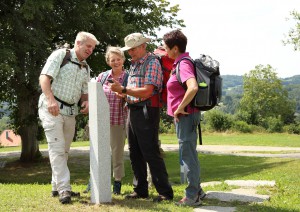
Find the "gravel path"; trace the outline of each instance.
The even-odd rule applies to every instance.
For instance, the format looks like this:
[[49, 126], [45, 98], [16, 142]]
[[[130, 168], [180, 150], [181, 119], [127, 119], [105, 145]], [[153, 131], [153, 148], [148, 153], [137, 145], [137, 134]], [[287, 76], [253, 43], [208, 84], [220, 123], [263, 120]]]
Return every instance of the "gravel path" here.
[[[300, 147], [279, 147], [257, 146], [241, 146], [219, 145], [198, 145], [197, 149], [200, 153], [207, 154], [220, 154], [233, 155], [244, 156], [265, 157], [269, 157], [290, 158], [300, 158]], [[89, 147], [72, 147], [70, 153], [73, 154], [89, 154]], [[0, 158], [11, 157], [16, 157], [20, 156], [20, 152], [19, 151], [15, 152], [6, 152], [0, 153]], [[178, 145], [166, 144], [162, 144], [162, 148], [166, 151], [178, 151]], [[48, 150], [43, 149], [39, 151], [41, 151], [43, 155], [48, 155]], [[128, 147], [126, 144], [125, 151], [128, 155]]]

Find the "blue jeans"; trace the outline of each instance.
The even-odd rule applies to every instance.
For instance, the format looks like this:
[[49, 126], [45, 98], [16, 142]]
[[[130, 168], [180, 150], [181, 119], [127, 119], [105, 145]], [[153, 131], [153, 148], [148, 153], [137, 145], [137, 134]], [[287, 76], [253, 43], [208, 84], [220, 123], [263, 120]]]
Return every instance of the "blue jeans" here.
[[197, 126], [200, 121], [200, 112], [196, 112], [188, 115], [179, 117], [179, 122], [175, 123], [176, 131], [179, 144], [179, 148], [180, 164], [187, 166], [187, 179], [188, 185], [185, 190], [185, 194], [187, 198], [193, 199], [197, 196], [200, 189], [200, 165], [196, 148], [197, 146]]

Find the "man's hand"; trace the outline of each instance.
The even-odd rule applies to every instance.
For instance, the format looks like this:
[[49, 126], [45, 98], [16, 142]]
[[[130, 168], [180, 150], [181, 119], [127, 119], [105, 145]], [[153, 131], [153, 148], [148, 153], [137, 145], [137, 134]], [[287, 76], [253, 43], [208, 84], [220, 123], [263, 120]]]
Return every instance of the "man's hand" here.
[[83, 101], [81, 105], [81, 108], [83, 108], [79, 111], [83, 114], [87, 114], [89, 111], [89, 105], [88, 101]]
[[45, 95], [47, 99], [48, 108], [48, 112], [54, 116], [57, 116], [59, 113], [59, 107], [57, 102], [55, 99], [51, 89], [51, 81], [52, 77], [47, 75], [40, 75], [39, 79], [42, 90]]
[[59, 114], [59, 107], [57, 102], [54, 98], [53, 96], [51, 99], [51, 96], [48, 100], [48, 112], [54, 116], [58, 116]]
[[109, 86], [111, 90], [117, 93], [122, 94], [122, 89], [124, 88], [117, 80], [113, 79], [112, 78], [113, 82], [114, 83], [110, 83]]

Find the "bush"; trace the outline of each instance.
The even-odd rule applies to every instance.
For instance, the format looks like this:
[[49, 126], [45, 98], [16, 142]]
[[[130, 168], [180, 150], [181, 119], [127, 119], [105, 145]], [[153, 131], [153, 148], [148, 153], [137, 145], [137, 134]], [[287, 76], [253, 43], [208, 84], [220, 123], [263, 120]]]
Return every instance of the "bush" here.
[[39, 144], [43, 144], [47, 143], [46, 138], [43, 127], [42, 126], [40, 122], [38, 122], [38, 127], [37, 136], [37, 140], [41, 143]]
[[234, 122], [232, 127], [233, 129], [233, 130], [244, 133], [251, 133], [252, 131], [252, 129], [250, 125], [249, 125], [244, 121], [238, 121]]
[[78, 141], [84, 141], [84, 129], [81, 129], [77, 131], [75, 140]]
[[267, 125], [267, 131], [272, 133], [275, 132], [282, 132], [283, 130], [283, 123], [279, 118], [269, 117], [269, 119], [268, 117], [266, 121]]
[[266, 129], [264, 127], [255, 125], [249, 125], [251, 126], [251, 130], [252, 132], [265, 133], [266, 131]]
[[290, 134], [300, 134], [300, 125], [294, 124], [289, 124], [291, 125], [287, 125], [283, 127], [284, 131], [289, 133]]
[[210, 111], [205, 113], [204, 115], [206, 122], [209, 126], [212, 129], [216, 131], [225, 131], [231, 128], [233, 121], [230, 115], [229, 115], [217, 110], [212, 110]]
[[164, 123], [163, 120], [160, 120], [159, 129], [159, 133], [168, 133], [170, 126], [169, 125]]
[[[167, 114], [167, 109], [166, 107], [162, 107], [162, 109], [160, 111], [160, 118], [159, 133], [170, 133], [170, 131], [173, 131], [174, 132], [174, 128], [173, 117], [172, 117], [168, 115]], [[172, 129], [173, 126], [173, 130]]]

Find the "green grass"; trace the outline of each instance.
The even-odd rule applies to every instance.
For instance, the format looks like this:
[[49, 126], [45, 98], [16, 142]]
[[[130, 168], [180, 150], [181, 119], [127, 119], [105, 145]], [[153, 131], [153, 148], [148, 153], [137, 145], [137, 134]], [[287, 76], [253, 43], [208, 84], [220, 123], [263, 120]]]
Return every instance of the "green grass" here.
[[294, 134], [280, 133], [269, 133], [241, 134], [225, 134], [227, 133], [222, 134], [218, 133], [219, 134], [207, 134], [203, 135], [203, 142], [204, 144], [213, 145], [228, 145], [261, 146], [271, 146], [286, 147], [284, 146], [291, 147], [300, 147], [300, 142], [299, 135]]
[[259, 151], [255, 150], [257, 151], [235, 151], [235, 153], [250, 153], [265, 154], [289, 154], [300, 153], [300, 151], [293, 150], [277, 151]]
[[[262, 133], [248, 134], [226, 133], [203, 133], [202, 138], [204, 145], [230, 145], [253, 146], [272, 146], [285, 147], [283, 146], [292, 147], [300, 147], [300, 142], [299, 135], [294, 134], [280, 133]], [[160, 137], [162, 143], [169, 144], [176, 144], [177, 142], [176, 135], [161, 134]]]
[[[110, 211], [192, 211], [192, 207], [176, 207], [173, 202], [168, 202], [160, 204], [156, 204], [150, 200], [125, 200], [123, 195], [119, 196], [112, 196], [112, 204], [90, 205], [90, 194], [82, 194], [81, 198], [74, 198], [72, 205], [61, 205], [56, 198], [50, 197], [51, 187], [50, 183], [51, 177], [51, 171], [49, 162], [47, 157], [39, 163], [25, 164], [19, 163], [17, 158], [11, 158], [7, 160], [6, 168], [0, 169], [0, 191], [1, 195], [0, 202], [0, 211]], [[259, 192], [263, 194], [267, 194], [271, 196], [270, 201], [266, 201], [262, 204], [250, 204], [234, 202], [232, 203], [226, 203], [215, 200], [205, 200], [202, 205], [209, 206], [215, 205], [222, 206], [236, 206], [238, 211], [300, 211], [300, 160], [294, 159], [263, 158], [259, 157], [247, 157], [224, 155], [207, 155], [199, 154], [201, 166], [201, 177], [203, 182], [233, 180], [251, 180], [275, 180], [277, 186], [273, 188], [265, 187], [260, 188]], [[70, 156], [69, 162], [69, 166], [71, 173], [71, 182], [74, 191], [83, 191], [88, 181], [89, 165], [89, 154], [78, 156]], [[180, 184], [180, 178], [178, 160], [178, 154], [173, 152], [168, 152], [165, 157], [166, 165], [168, 170], [170, 182], [172, 183], [175, 194], [174, 201], [178, 201], [182, 197], [185, 186]], [[123, 181], [122, 193], [130, 193], [132, 190], [132, 173], [129, 161], [126, 160], [125, 164], [126, 170], [126, 176]], [[205, 187], [204, 190], [228, 190], [232, 188], [224, 183], [214, 187]], [[149, 196], [153, 197], [157, 194], [155, 190], [151, 188]]]

